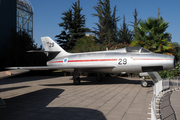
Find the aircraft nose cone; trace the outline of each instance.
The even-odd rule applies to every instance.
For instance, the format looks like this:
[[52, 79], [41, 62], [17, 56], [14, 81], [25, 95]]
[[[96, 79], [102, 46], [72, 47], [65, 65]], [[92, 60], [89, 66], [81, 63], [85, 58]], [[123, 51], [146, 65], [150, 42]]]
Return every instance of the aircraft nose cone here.
[[176, 67], [176, 61], [174, 56], [172, 56], [168, 55], [167, 58], [168, 61], [173, 61], [169, 63], [169, 68], [170, 66], [172, 70], [173, 69]]
[[176, 60], [174, 56], [174, 69], [176, 66]]

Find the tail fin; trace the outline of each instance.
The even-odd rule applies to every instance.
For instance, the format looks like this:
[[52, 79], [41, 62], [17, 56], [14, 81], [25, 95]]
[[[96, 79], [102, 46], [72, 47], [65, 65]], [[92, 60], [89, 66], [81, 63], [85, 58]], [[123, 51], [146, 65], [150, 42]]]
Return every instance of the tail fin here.
[[55, 57], [54, 55], [54, 58], [51, 59], [53, 59], [59, 56], [65, 56], [69, 54], [68, 52], [67, 52], [62, 48], [55, 42], [49, 37], [41, 37], [41, 38], [43, 45], [43, 46], [45, 50], [45, 52], [53, 53], [57, 52], [58, 53]]

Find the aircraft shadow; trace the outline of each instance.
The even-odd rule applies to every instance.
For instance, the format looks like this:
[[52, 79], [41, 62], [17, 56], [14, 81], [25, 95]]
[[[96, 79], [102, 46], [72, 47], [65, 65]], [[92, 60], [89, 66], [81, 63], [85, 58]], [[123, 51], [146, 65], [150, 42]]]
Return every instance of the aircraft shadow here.
[[62, 76], [29, 76], [17, 75], [19, 76], [15, 76], [3, 79], [0, 80], [0, 85], [10, 84], [17, 83], [26, 82], [31, 81], [35, 81], [39, 80], [40, 81], [45, 79], [49, 79], [59, 77], [64, 77]]
[[[81, 77], [81, 81], [80, 85], [97, 85], [112, 84], [138, 84], [140, 85], [142, 80], [134, 80], [123, 78], [113, 77], [107, 76], [109, 77], [104, 77], [102, 81], [101, 82], [97, 82], [96, 77], [92, 76], [88, 77]], [[40, 84], [43, 86], [74, 86], [72, 77], [70, 80], [72, 80], [72, 83], [68, 83], [56, 84]], [[150, 87], [154, 84], [153, 83], [152, 81], [148, 81], [149, 85], [148, 87]]]
[[25, 119], [32, 120], [43, 120], [47, 119], [54, 120], [71, 120], [69, 119], [76, 120], [83, 120], [89, 117], [93, 119], [97, 119], [106, 120], [106, 119], [102, 112], [93, 109], [79, 108], [73, 107], [75, 108], [69, 107], [57, 107], [59, 106], [53, 107], [45, 107], [49, 104], [62, 93], [63, 93], [64, 90], [62, 89], [58, 89], [46, 88], [41, 90], [29, 93], [19, 96], [13, 98], [5, 99], [4, 100], [6, 103], [6, 107], [0, 109], [0, 119], [3, 120], [27, 120]]
[[24, 88], [31, 87], [29, 86], [21, 86], [19, 87], [14, 87], [6, 88], [2, 88], [1, 87], [0, 92], [3, 92], [13, 90]]

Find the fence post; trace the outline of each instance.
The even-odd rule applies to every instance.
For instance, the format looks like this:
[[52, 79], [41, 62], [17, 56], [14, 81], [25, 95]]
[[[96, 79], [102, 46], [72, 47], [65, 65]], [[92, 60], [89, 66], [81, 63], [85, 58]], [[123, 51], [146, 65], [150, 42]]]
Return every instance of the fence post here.
[[177, 88], [178, 86], [178, 76], [177, 78]]

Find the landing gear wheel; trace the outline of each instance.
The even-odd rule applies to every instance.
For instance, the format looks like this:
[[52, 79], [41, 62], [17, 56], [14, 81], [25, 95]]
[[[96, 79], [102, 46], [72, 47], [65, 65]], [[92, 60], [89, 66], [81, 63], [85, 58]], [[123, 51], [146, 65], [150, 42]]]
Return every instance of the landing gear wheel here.
[[73, 80], [74, 85], [79, 85], [80, 83], [79, 71], [76, 69], [75, 68], [73, 74], [73, 78], [74, 82]]
[[80, 77], [76, 77], [74, 80], [74, 85], [79, 85], [80, 83]]
[[97, 73], [96, 80], [97, 78], [97, 82], [101, 82], [103, 78], [102, 79], [102, 75], [98, 74]]
[[143, 87], [147, 87], [148, 86], [148, 82], [145, 80], [144, 79], [141, 83], [142, 88]]

